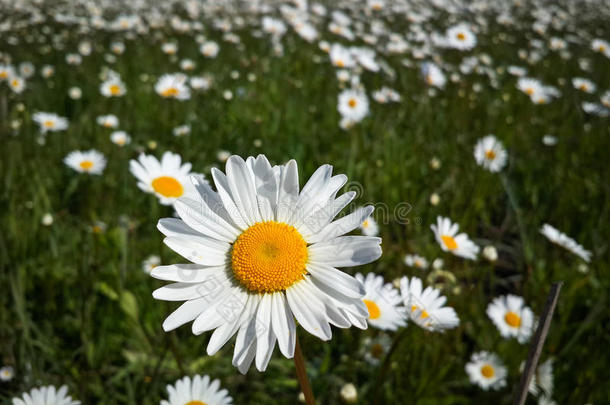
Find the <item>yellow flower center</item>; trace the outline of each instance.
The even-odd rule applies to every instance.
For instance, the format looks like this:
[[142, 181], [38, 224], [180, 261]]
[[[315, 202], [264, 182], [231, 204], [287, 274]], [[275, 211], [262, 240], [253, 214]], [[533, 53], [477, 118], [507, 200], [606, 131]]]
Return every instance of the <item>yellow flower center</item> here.
[[88, 160], [84, 160], [79, 163], [79, 166], [84, 170], [90, 170], [94, 165], [92, 161]]
[[353, 99], [355, 98], [350, 98], [352, 99], [349, 99], [348, 103], [349, 107], [354, 108], [357, 104], [357, 100]]
[[[421, 319], [425, 319], [429, 317], [429, 315], [426, 310], [422, 310], [420, 316]], [[418, 306], [413, 305], [411, 308], [412, 313], [413, 312], [416, 312], [419, 308]]]
[[6, 71], [0, 71], [0, 78], [2, 79], [6, 79], [8, 76], [8, 72]]
[[529, 87], [525, 89], [525, 92], [526, 94], [531, 96], [534, 92], [534, 89], [530, 87]]
[[506, 323], [510, 326], [514, 328], [518, 328], [521, 324], [521, 319], [519, 315], [514, 312], [510, 311], [508, 312], [507, 312], [504, 318]]
[[345, 66], [344, 62], [341, 60], [337, 60], [336, 62], [336, 66], [342, 68]]
[[117, 95], [120, 93], [121, 89], [119, 85], [115, 84], [114, 84], [110, 86], [109, 89], [111, 95]]
[[238, 281], [250, 291], [261, 293], [268, 293], [285, 290], [296, 282], [302, 279], [306, 271], [306, 266], [308, 255], [307, 244], [296, 228], [290, 225], [273, 221], [258, 222], [250, 227], [239, 236], [233, 246], [231, 257], [233, 274]]
[[161, 176], [154, 179], [151, 184], [154, 191], [161, 195], [165, 197], [179, 197], [183, 195], [184, 190], [182, 184], [177, 180], [173, 177], [165, 176]]
[[192, 400], [194, 401], [190, 401], [184, 405], [208, 405], [205, 402], [197, 400]]
[[367, 307], [369, 314], [369, 318], [372, 319], [377, 319], [381, 316], [381, 312], [379, 307], [375, 302], [370, 300], [364, 299], [363, 301]]
[[586, 91], [587, 91], [588, 87], [586, 84], [581, 84], [579, 88], [581, 89], [579, 90]]
[[441, 238], [443, 242], [447, 249], [452, 250], [454, 250], [458, 248], [458, 246], [455, 240], [452, 236], [446, 235], [442, 235]]
[[457, 33], [457, 36], [456, 34], [458, 40], [462, 41], [466, 39], [464, 38], [466, 38], [464, 34], [460, 32], [461, 33]]
[[161, 95], [164, 97], [173, 97], [177, 96], [179, 92], [178, 91], [175, 87], [170, 87], [163, 91], [162, 91]]
[[16, 79], [15, 79], [11, 81], [11, 85], [14, 87], [17, 87], [19, 85], [19, 81]]
[[481, 374], [486, 378], [492, 378], [495, 374], [494, 368], [490, 365], [488, 364], [486, 364], [481, 367]]
[[493, 160], [496, 156], [496, 152], [494, 150], [490, 149], [485, 152], [485, 157], [489, 160]]
[[600, 52], [605, 52], [606, 48], [604, 45], [600, 45], [598, 49]]
[[43, 122], [43, 126], [47, 128], [50, 128], [54, 127], [55, 123], [55, 122], [51, 120], [48, 120]]

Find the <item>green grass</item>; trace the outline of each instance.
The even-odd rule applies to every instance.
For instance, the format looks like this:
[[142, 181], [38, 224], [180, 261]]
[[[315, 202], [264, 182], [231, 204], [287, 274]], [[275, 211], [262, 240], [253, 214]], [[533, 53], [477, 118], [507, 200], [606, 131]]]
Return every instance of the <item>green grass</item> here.
[[[165, 386], [186, 374], [205, 373], [220, 379], [238, 404], [293, 404], [299, 391], [293, 364], [276, 351], [265, 374], [253, 369], [244, 377], [231, 366], [232, 343], [210, 358], [204, 352], [209, 335], [192, 336], [189, 325], [167, 334], [160, 328], [164, 318], [178, 305], [152, 300], [151, 292], [162, 284], [141, 271], [141, 262], [152, 253], [160, 255], [164, 264], [185, 261], [162, 245], [162, 236], [156, 229], [157, 219], [173, 215], [170, 208], [159, 205], [153, 196], [140, 192], [127, 164], [143, 150], [158, 156], [166, 150], [178, 153], [198, 171], [208, 174], [211, 167], [222, 167], [215, 157], [220, 148], [245, 157], [264, 153], [276, 165], [293, 158], [298, 161], [301, 182], [325, 162], [354, 181], [348, 187], [361, 189], [357, 204], [384, 204], [378, 211], [384, 253], [381, 259], [356, 271], [381, 273], [388, 282], [403, 275], [425, 277], [426, 273], [404, 266], [403, 255], [412, 252], [445, 259], [445, 269], [455, 273], [462, 293], [447, 293], [462, 322], [456, 330], [431, 335], [412, 324], [404, 331], [390, 334], [402, 337], [380, 382], [380, 368], [368, 365], [360, 354], [364, 338], [379, 332], [333, 329], [333, 339], [326, 344], [299, 330], [316, 398], [323, 404], [340, 403], [339, 390], [346, 381], [356, 384], [362, 404], [391, 403], [435, 404], [510, 403], [529, 346], [503, 340], [484, 312], [492, 297], [509, 292], [522, 295], [539, 316], [552, 281], [565, 281], [542, 358], [555, 357], [555, 399], [559, 404], [604, 403], [610, 400], [607, 347], [610, 343], [608, 303], [608, 246], [610, 222], [607, 119], [585, 116], [579, 104], [586, 97], [571, 88], [570, 77], [581, 75], [576, 59], [581, 56], [591, 57], [593, 70], [585, 74], [604, 89], [610, 84], [608, 61], [595, 56], [584, 46], [575, 46], [570, 61], [551, 53], [529, 73], [553, 85], [566, 78], [561, 97], [545, 106], [535, 106], [514, 87], [514, 78], [502, 73], [494, 90], [484, 76], [467, 76], [431, 97], [415, 69], [402, 68], [399, 55], [386, 58], [396, 70], [395, 81], [365, 72], [362, 81], [369, 92], [386, 84], [401, 92], [402, 103], [381, 105], [371, 100], [371, 116], [348, 132], [338, 128], [337, 87], [334, 71], [321, 51], [290, 34], [284, 39], [285, 57], [273, 57], [267, 40], [253, 38], [239, 31], [246, 47], [243, 51], [218, 39], [222, 49], [217, 59], [202, 59], [191, 36], [170, 35], [178, 41], [180, 58], [191, 58], [215, 79], [213, 88], [184, 102], [164, 100], [153, 92], [155, 77], [180, 68], [162, 53], [154, 35], [126, 40], [126, 51], [113, 66], [127, 84], [127, 95], [119, 99], [104, 99], [98, 91], [103, 52], [114, 37], [103, 33], [90, 34], [95, 50], [76, 68], [63, 64], [65, 52], [75, 52], [78, 41], [70, 34], [64, 50], [41, 55], [37, 45], [1, 46], [15, 60], [56, 66], [52, 79], [30, 78], [26, 93], [15, 95], [3, 84], [0, 96], [7, 99], [8, 113], [2, 123], [0, 155], [0, 286], [0, 363], [14, 365], [17, 373], [12, 383], [0, 383], [0, 399], [7, 399], [40, 384], [68, 384], [72, 395], [87, 404], [138, 403], [155, 404], [165, 397]], [[481, 245], [494, 244], [501, 254], [495, 267], [483, 260], [468, 262], [442, 253], [429, 228], [438, 215], [449, 216]], [[495, 350], [509, 368], [508, 388], [489, 394], [470, 384], [463, 368], [472, 351]], [[488, 173], [476, 165], [471, 152], [478, 138], [494, 132], [509, 149], [509, 164], [501, 175]], [[547, 221], [592, 250], [594, 258], [586, 275], [577, 271], [579, 259], [547, 241], [537, 230]], [[71, 150], [97, 148], [109, 159], [103, 176], [78, 175], [61, 162]], [[48, 135], [45, 146], [37, 143], [39, 132], [30, 115], [37, 111], [51, 111], [70, 118], [69, 130]], [[521, 63], [512, 44], [491, 45], [489, 35], [480, 37], [480, 49], [493, 57], [493, 68]], [[109, 131], [95, 124], [97, 115], [113, 113], [120, 118], [120, 127], [133, 137], [132, 144], [121, 149], [109, 141]], [[186, 123], [193, 127], [190, 137], [173, 138], [171, 128]], [[400, 203], [409, 203], [408, 223], [393, 216]], [[72, 85], [83, 89], [82, 100], [70, 100], [66, 93]], [[559, 138], [556, 147], [543, 146], [541, 139], [547, 132]], [[89, 230], [97, 219], [109, 225], [105, 233], [95, 234]], [[49, 211], [55, 219], [51, 227], [42, 226], [41, 217]], [[429, 161], [435, 156], [443, 163], [439, 170], [430, 169]], [[433, 191], [442, 199], [437, 207], [427, 203]], [[446, 61], [459, 61], [459, 54], [447, 51]], [[8, 128], [12, 119], [22, 122], [17, 132]], [[224, 101], [222, 92], [231, 89], [235, 98]], [[517, 31], [509, 33], [525, 46], [525, 41]], [[482, 84], [481, 92], [472, 91], [473, 82]], [[155, 150], [148, 149], [149, 140], [158, 142]], [[229, 76], [233, 69], [241, 74], [237, 80]], [[257, 76], [253, 83], [246, 79], [248, 72]], [[29, 30], [38, 36], [40, 26]]]

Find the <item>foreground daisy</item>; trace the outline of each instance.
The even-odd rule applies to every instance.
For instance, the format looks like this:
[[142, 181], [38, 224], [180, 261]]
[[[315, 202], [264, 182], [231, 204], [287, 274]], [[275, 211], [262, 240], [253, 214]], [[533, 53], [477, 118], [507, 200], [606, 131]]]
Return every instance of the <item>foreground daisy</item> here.
[[208, 375], [195, 375], [192, 379], [188, 376], [176, 381], [175, 385], [168, 385], [167, 388], [169, 399], [160, 401], [160, 405], [229, 405], [233, 403], [232, 398], [228, 395], [228, 391], [225, 389], [220, 390], [220, 381], [217, 379], [211, 381]]
[[160, 162], [155, 156], [142, 154], [135, 160], [130, 160], [130, 171], [138, 179], [138, 187], [142, 190], [148, 193], [154, 194], [158, 197], [161, 204], [166, 205], [170, 205], [174, 203], [177, 198], [188, 195], [192, 197], [197, 194], [195, 188], [189, 178], [191, 171], [191, 163], [182, 163], [180, 155], [167, 151], [163, 155]]
[[452, 223], [449, 218], [438, 216], [436, 225], [431, 225], [431, 228], [435, 235], [436, 239], [443, 251], [448, 251], [457, 256], [475, 260], [480, 249], [475, 243], [470, 240], [466, 233], [462, 233], [458, 234], [459, 226], [457, 223]]
[[402, 305], [402, 299], [398, 291], [389, 283], [384, 284], [383, 277], [372, 273], [367, 274], [366, 278], [358, 272], [355, 277], [359, 281], [363, 283], [366, 293], [363, 299], [369, 313], [369, 323], [376, 328], [384, 330], [396, 330], [400, 327], [406, 325], [406, 314], [405, 309]]
[[526, 306], [522, 297], [509, 294], [509, 295], [497, 297], [488, 305], [486, 312], [498, 329], [501, 335], [506, 338], [516, 337], [520, 344], [527, 342], [533, 333], [534, 323], [534, 315], [531, 309]]
[[37, 123], [40, 127], [40, 129], [43, 134], [47, 132], [54, 132], [64, 130], [68, 128], [68, 122], [67, 118], [61, 117], [56, 114], [52, 113], [40, 112], [36, 112], [32, 117], [33, 121]]
[[360, 121], [369, 113], [369, 104], [368, 99], [363, 91], [355, 89], [348, 89], [341, 92], [338, 97], [338, 110], [342, 117], [346, 118], [355, 123]]
[[226, 162], [226, 174], [214, 168], [212, 174], [217, 191], [213, 191], [201, 176], [191, 176], [199, 195], [194, 198], [180, 198], [173, 204], [181, 219], [167, 218], [159, 221], [158, 228], [166, 235], [165, 244], [193, 263], [156, 267], [151, 273], [153, 277], [177, 282], [156, 290], [152, 295], [159, 300], [187, 301], [165, 320], [163, 326], [166, 332], [193, 320], [192, 330], [195, 335], [214, 330], [207, 347], [207, 353], [212, 356], [236, 334], [233, 363], [244, 374], [254, 360], [258, 370], [265, 371], [277, 340], [281, 353], [289, 359], [294, 355], [297, 323], [310, 333], [325, 341], [331, 338], [331, 324], [344, 329], [353, 325], [365, 329], [368, 310], [362, 299], [365, 293], [363, 285], [355, 278], [337, 269], [370, 263], [381, 256], [380, 238], [363, 236], [342, 236], [358, 227], [373, 212], [373, 207], [364, 207], [335, 221], [332, 219], [355, 197], [355, 191], [336, 196], [348, 179], [345, 175], [332, 175], [332, 166], [324, 165], [317, 169], [303, 188], [299, 187], [297, 164], [293, 159], [284, 165], [272, 167], [264, 155], [243, 160], [240, 156], [231, 156]]
[[46, 386], [32, 389], [30, 392], [23, 393], [21, 398], [14, 397], [12, 400], [13, 405], [79, 405], [81, 401], [72, 400], [71, 396], [67, 395], [68, 387], [65, 385], [57, 389], [53, 386]]
[[507, 158], [507, 154], [501, 142], [493, 135], [488, 135], [478, 141], [474, 149], [474, 156], [477, 164], [492, 172], [500, 172], [506, 164]]
[[465, 369], [469, 377], [471, 383], [478, 385], [484, 390], [486, 391], [490, 389], [497, 390], [505, 386], [506, 384], [507, 369], [496, 354], [484, 351], [473, 353], [471, 357], [470, 362], [466, 364]]
[[576, 241], [552, 226], [548, 224], [544, 224], [540, 231], [545, 237], [553, 243], [558, 245], [578, 256], [586, 262], [588, 263], [590, 262], [592, 253], [576, 242]]
[[445, 296], [440, 295], [440, 290], [429, 286], [424, 290], [422, 280], [413, 276], [411, 279], [404, 277], [400, 280], [400, 289], [403, 302], [407, 310], [408, 317], [419, 326], [429, 331], [439, 332], [459, 326], [459, 319], [453, 308], [449, 307], [444, 307], [446, 300]]
[[65, 164], [78, 172], [98, 175], [102, 173], [106, 165], [106, 160], [103, 154], [95, 150], [91, 150], [87, 151], [74, 151], [68, 154], [64, 159]]

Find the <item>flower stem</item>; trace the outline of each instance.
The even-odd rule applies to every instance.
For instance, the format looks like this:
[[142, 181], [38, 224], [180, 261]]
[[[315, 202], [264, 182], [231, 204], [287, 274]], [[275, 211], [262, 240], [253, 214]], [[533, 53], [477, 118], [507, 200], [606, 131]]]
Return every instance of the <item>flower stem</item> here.
[[315, 400], [313, 394], [306, 371], [305, 366], [305, 361], [301, 349], [297, 334], [296, 339], [294, 357], [294, 361], [296, 369], [297, 378], [299, 382], [302, 391], [305, 397], [306, 405], [315, 405]]

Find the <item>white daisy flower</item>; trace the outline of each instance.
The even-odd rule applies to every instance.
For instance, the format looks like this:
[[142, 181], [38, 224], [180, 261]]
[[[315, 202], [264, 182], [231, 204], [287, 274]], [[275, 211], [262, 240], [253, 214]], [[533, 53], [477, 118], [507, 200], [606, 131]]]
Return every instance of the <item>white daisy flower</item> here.
[[[529, 392], [536, 396], [540, 395], [545, 396], [550, 398], [552, 395], [554, 387], [553, 368], [553, 359], [549, 358], [548, 360], [538, 366], [533, 376], [528, 389]], [[522, 367], [525, 366], [523, 362]]]
[[370, 325], [379, 329], [396, 331], [400, 326], [406, 326], [406, 314], [405, 309], [402, 305], [402, 299], [398, 291], [393, 287], [391, 283], [384, 283], [383, 277], [372, 273], [367, 273], [366, 278], [358, 272], [355, 276], [357, 280], [363, 283], [366, 293], [363, 300], [368, 310], [369, 315], [368, 320]]
[[4, 366], [0, 368], [0, 381], [7, 382], [7, 381], [11, 381], [14, 377], [14, 368], [11, 366]]
[[356, 62], [353, 57], [349, 49], [342, 46], [342, 45], [335, 43], [330, 47], [329, 54], [330, 59], [333, 66], [340, 68], [351, 68], [355, 66]]
[[360, 229], [364, 235], [369, 236], [377, 236], [379, 232], [379, 230], [377, 222], [372, 217], [368, 217], [370, 218], [365, 219], [361, 225], [360, 224]]
[[339, 112], [343, 117], [348, 119], [353, 122], [359, 122], [369, 113], [369, 104], [367, 96], [363, 91], [354, 89], [346, 89], [341, 92], [338, 97], [338, 103], [337, 107]]
[[111, 133], [110, 138], [111, 142], [112, 142], [117, 145], [122, 147], [130, 143], [131, 141], [131, 137], [124, 131], [115, 131]]
[[433, 86], [439, 88], [443, 88], [446, 83], [446, 76], [438, 66], [431, 62], [427, 62], [422, 64], [421, 71], [425, 81], [429, 86]]
[[106, 115], [98, 116], [96, 120], [97, 124], [106, 128], [114, 128], [118, 127], [119, 123], [119, 118], [112, 114], [108, 114], [110, 115]]
[[388, 334], [384, 333], [381, 333], [375, 337], [366, 337], [363, 342], [363, 346], [364, 358], [369, 364], [374, 365], [378, 365], [387, 353], [392, 345], [392, 340]]
[[466, 233], [462, 233], [458, 234], [459, 226], [457, 223], [452, 223], [449, 218], [438, 216], [436, 225], [431, 225], [431, 228], [434, 233], [436, 239], [443, 251], [448, 251], [457, 256], [474, 260], [476, 259], [480, 249], [475, 243], [471, 241]]
[[126, 92], [125, 84], [121, 80], [119, 77], [114, 77], [114, 76], [103, 82], [100, 86], [100, 93], [106, 97], [118, 97], [123, 96]]
[[549, 241], [562, 247], [574, 254], [578, 256], [586, 262], [588, 263], [590, 262], [592, 253], [576, 242], [576, 241], [552, 226], [548, 224], [544, 224], [540, 230], [540, 231]]
[[484, 351], [473, 353], [469, 362], [466, 364], [465, 369], [469, 377], [471, 383], [479, 386], [486, 391], [490, 389], [497, 390], [507, 385], [506, 384], [507, 369], [496, 354]]
[[15, 76], [15, 70], [13, 66], [4, 64], [0, 64], [0, 81], [7, 80], [12, 77]]
[[532, 98], [536, 97], [538, 95], [543, 94], [543, 86], [539, 80], [527, 77], [520, 77], [517, 83], [517, 88], [524, 93]]
[[26, 83], [24, 79], [18, 76], [12, 76], [8, 81], [9, 86], [13, 92], [17, 93], [18, 94], [22, 93], [25, 89], [25, 83]]
[[414, 254], [407, 254], [404, 258], [404, 262], [407, 266], [417, 268], [424, 270], [426, 270], [429, 266], [427, 259], [421, 256]]
[[448, 47], [454, 48], [460, 50], [469, 50], [475, 47], [477, 40], [475, 34], [466, 26], [468, 25], [462, 23], [451, 27], [446, 31], [446, 39]]
[[175, 43], [171, 42], [167, 42], [162, 44], [161, 48], [163, 53], [167, 54], [168, 55], [172, 55], [176, 54], [178, 50], [178, 45]]
[[52, 113], [41, 112], [37, 112], [32, 116], [32, 120], [38, 124], [42, 133], [60, 131], [64, 130], [68, 128], [68, 122], [67, 118], [61, 117], [56, 114]]
[[159, 256], [155, 255], [152, 255], [148, 257], [142, 262], [142, 269], [146, 274], [150, 274], [153, 269], [161, 264], [161, 261]]
[[80, 173], [85, 173], [98, 175], [102, 173], [106, 165], [106, 160], [103, 154], [93, 149], [88, 151], [71, 151], [64, 159], [64, 163], [71, 168]]
[[80, 405], [80, 401], [73, 400], [71, 396], [67, 395], [68, 388], [65, 384], [58, 389], [54, 386], [50, 385], [32, 389], [31, 391], [22, 394], [21, 398], [16, 397], [12, 399], [13, 405]]
[[400, 286], [401, 294], [409, 319], [425, 330], [436, 332], [442, 332], [448, 329], [453, 329], [459, 325], [459, 318], [453, 308], [444, 306], [447, 297], [440, 295], [440, 290], [429, 286], [424, 290], [422, 280], [416, 277], [410, 279], [406, 277], [402, 277], [400, 281]]
[[497, 297], [488, 305], [486, 312], [489, 317], [498, 329], [501, 335], [505, 338], [511, 338], [516, 337], [519, 343], [524, 343], [529, 340], [534, 330], [534, 314], [530, 308], [526, 306], [522, 297], [511, 294]]
[[219, 46], [216, 42], [210, 41], [208, 41], [201, 44], [200, 49], [200, 53], [206, 57], [212, 58], [216, 57], [219, 51]]
[[167, 151], [163, 155], [160, 162], [155, 156], [142, 154], [138, 158], [138, 160], [130, 160], [130, 171], [138, 179], [138, 187], [145, 192], [154, 194], [158, 197], [161, 204], [166, 205], [172, 205], [179, 197], [188, 196], [194, 197], [197, 193], [192, 183], [189, 179], [192, 167], [191, 163], [182, 163], [180, 155]]
[[498, 172], [502, 170], [506, 164], [507, 158], [507, 153], [501, 142], [493, 135], [488, 135], [479, 140], [476, 144], [474, 150], [474, 156], [478, 165], [492, 172]]
[[596, 85], [591, 81], [587, 79], [577, 77], [572, 79], [572, 84], [575, 89], [580, 90], [587, 93], [594, 93], [596, 89]]
[[160, 77], [155, 85], [155, 92], [165, 98], [172, 98], [180, 100], [185, 100], [190, 98], [190, 90], [186, 83], [187, 79], [185, 75], [179, 73], [177, 74], [165, 74]]
[[264, 16], [262, 20], [262, 27], [264, 32], [271, 34], [275, 36], [283, 36], [286, 31], [286, 25], [281, 20], [267, 16]]
[[607, 57], [610, 57], [610, 44], [606, 41], [602, 39], [597, 38], [592, 40], [591, 45], [591, 49], [595, 51], [603, 54]]
[[191, 176], [199, 194], [198, 198], [181, 198], [173, 205], [181, 219], [167, 218], [159, 221], [158, 228], [166, 235], [165, 244], [193, 263], [157, 267], [152, 272], [152, 277], [177, 282], [156, 290], [152, 295], [157, 299], [186, 302], [165, 320], [163, 327], [167, 331], [194, 320], [192, 327], [194, 335], [215, 329], [209, 341], [207, 353], [212, 356], [236, 334], [233, 364], [244, 374], [254, 360], [258, 370], [265, 371], [277, 340], [282, 355], [293, 358], [296, 338], [296, 322], [310, 333], [325, 341], [331, 338], [331, 324], [343, 328], [354, 326], [365, 329], [368, 312], [362, 299], [365, 293], [364, 286], [356, 279], [337, 269], [370, 263], [381, 256], [380, 238], [363, 236], [341, 236], [355, 229], [371, 214], [373, 207], [364, 207], [331, 223], [332, 219], [355, 197], [355, 191], [335, 197], [348, 179], [345, 175], [332, 175], [332, 165], [323, 165], [299, 191], [297, 164], [293, 159], [284, 165], [271, 167], [264, 154], [244, 160], [237, 155], [227, 159], [226, 174], [213, 167], [212, 172], [217, 191], [213, 191], [201, 176]]
[[191, 77], [189, 81], [189, 83], [192, 89], [197, 90], [207, 90], [210, 88], [211, 84], [211, 80], [209, 77], [201, 76], [197, 76], [195, 77]]
[[233, 400], [229, 395], [227, 389], [220, 389], [220, 381], [216, 379], [212, 381], [208, 375], [196, 375], [192, 378], [186, 376], [181, 379], [176, 381], [175, 385], [168, 385], [167, 389], [169, 397], [168, 400], [162, 400], [159, 405], [229, 405], [233, 404]]

